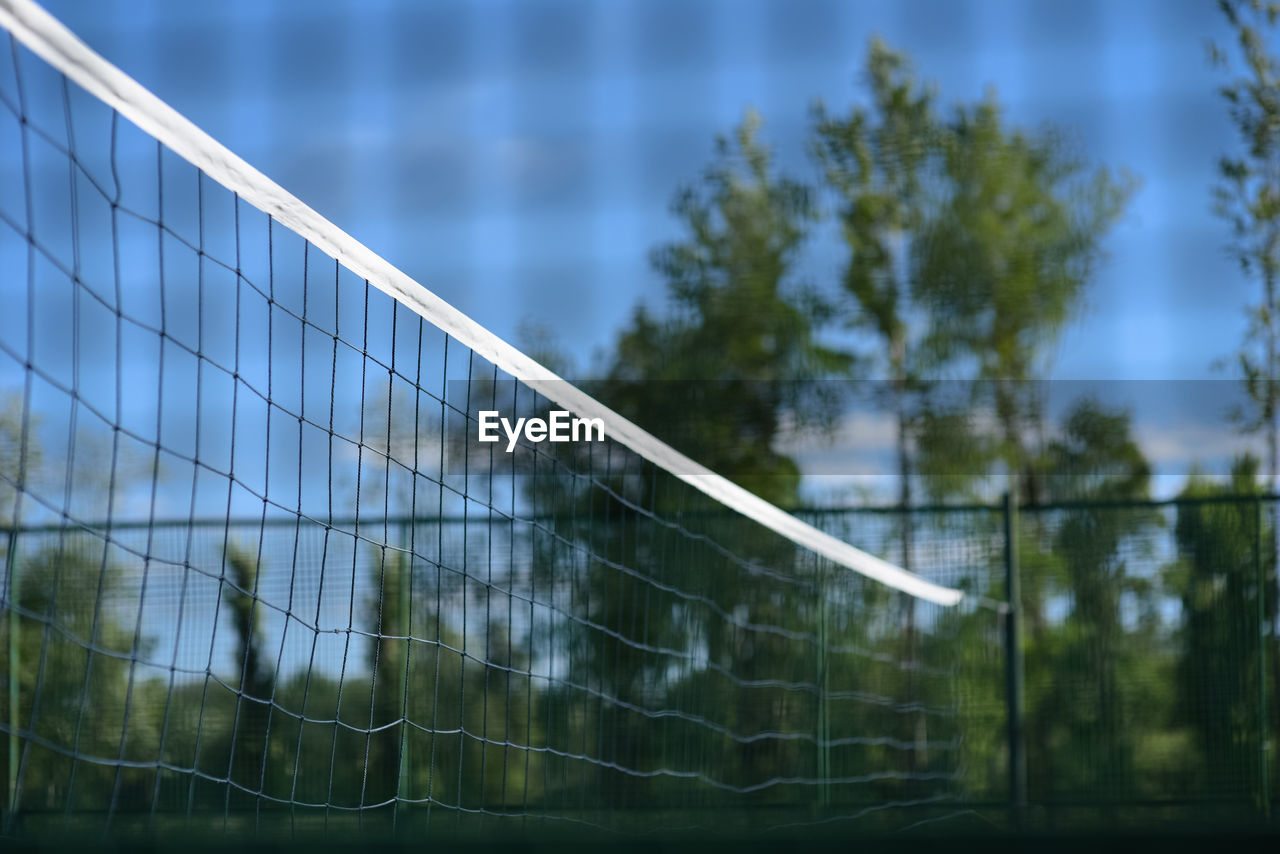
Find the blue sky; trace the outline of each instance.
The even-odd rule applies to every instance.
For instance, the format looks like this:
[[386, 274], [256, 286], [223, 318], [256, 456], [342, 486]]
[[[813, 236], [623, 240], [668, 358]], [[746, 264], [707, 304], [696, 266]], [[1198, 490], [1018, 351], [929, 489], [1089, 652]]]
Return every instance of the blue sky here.
[[[498, 333], [511, 337], [525, 317], [543, 322], [585, 365], [594, 349], [606, 346], [637, 300], [659, 301], [662, 284], [646, 264], [650, 247], [679, 233], [666, 205], [677, 185], [694, 180], [710, 158], [714, 135], [732, 127], [749, 105], [760, 109], [783, 166], [802, 177], [813, 176], [803, 150], [809, 105], [817, 97], [836, 110], [863, 96], [857, 72], [873, 33], [912, 56], [922, 77], [937, 82], [944, 102], [974, 99], [994, 85], [1013, 122], [1028, 126], [1054, 122], [1092, 161], [1130, 169], [1144, 180], [1128, 216], [1107, 241], [1111, 257], [1091, 290], [1085, 315], [1062, 339], [1053, 373], [1070, 378], [1182, 379], [1215, 377], [1209, 363], [1230, 352], [1241, 334], [1250, 288], [1224, 256], [1226, 229], [1207, 209], [1215, 159], [1234, 139], [1214, 89], [1222, 80], [1205, 62], [1204, 41], [1225, 35], [1215, 4], [1204, 0], [1142, 0], [1126, 2], [719, 2], [440, 2], [179, 3], [50, 1], [46, 5], [90, 44], [300, 197]], [[818, 252], [817, 275], [833, 274], [839, 256]]]
[[[696, 180], [712, 155], [714, 135], [730, 130], [750, 106], [761, 112], [783, 168], [802, 179], [817, 177], [803, 150], [815, 98], [841, 112], [864, 95], [857, 78], [868, 41], [876, 33], [913, 58], [922, 78], [937, 82], [943, 102], [972, 101], [994, 86], [1012, 122], [1031, 128], [1052, 121], [1091, 162], [1129, 169], [1144, 182], [1127, 215], [1106, 241], [1110, 257], [1090, 289], [1086, 311], [1059, 341], [1052, 376], [1057, 379], [1182, 381], [1218, 378], [1209, 365], [1237, 347], [1252, 289], [1224, 254], [1228, 230], [1208, 210], [1216, 158], [1235, 142], [1215, 89], [1222, 79], [1206, 65], [1204, 41], [1226, 35], [1211, 0], [1131, 0], [1127, 2], [817, 2], [673, 2], [334, 2], [97, 2], [46, 0], [45, 5], [100, 52], [271, 177], [446, 299], [507, 339], [529, 318], [549, 327], [582, 366], [611, 341], [638, 301], [660, 302], [664, 287], [646, 260], [652, 246], [680, 235], [667, 204], [678, 185]], [[1164, 492], [1176, 491], [1188, 460], [1231, 452], [1239, 442], [1169, 403], [1192, 385], [1157, 385], [1142, 436], [1149, 454], [1182, 464]], [[893, 440], [882, 421], [851, 422], [844, 441], [824, 450], [796, 448], [807, 473], [872, 471]], [[169, 495], [139, 495], [137, 512], [181, 517], [187, 512], [189, 479], [178, 476]], [[818, 279], [837, 276], [840, 254], [818, 241], [806, 272]], [[129, 373], [137, 412], [154, 413], [158, 384]], [[175, 409], [192, 374], [170, 361], [167, 407]], [[197, 496], [215, 515], [230, 502], [216, 478], [210, 494]], [[131, 371], [150, 370], [151, 351], [138, 347]], [[166, 428], [170, 445], [188, 441], [177, 421]], [[0, 319], [0, 333], [27, 317], [16, 309]], [[242, 455], [266, 455], [241, 434]], [[105, 372], [124, 371], [108, 356], [98, 366]], [[269, 479], [264, 463], [247, 480]]]
[[[712, 156], [714, 138], [757, 108], [783, 170], [804, 180], [818, 177], [804, 150], [815, 99], [840, 113], [865, 97], [859, 70], [873, 34], [912, 57], [921, 78], [936, 83], [943, 105], [974, 101], [994, 87], [1011, 123], [1031, 129], [1053, 123], [1087, 161], [1129, 171], [1143, 182], [1126, 216], [1107, 238], [1108, 258], [1092, 284], [1083, 313], [1056, 344], [1050, 377], [1073, 380], [1205, 380], [1231, 377], [1210, 367], [1237, 347], [1254, 289], [1226, 256], [1227, 227], [1209, 211], [1215, 161], [1236, 142], [1216, 89], [1224, 77], [1205, 61], [1205, 41], [1228, 36], [1215, 4], [1207, 0], [895, 2], [621, 0], [591, 3], [578, 0], [435, 2], [198, 3], [48, 0], [46, 6], [101, 53], [292, 192], [446, 299], [509, 340], [529, 319], [551, 330], [585, 375], [638, 302], [660, 303], [664, 284], [647, 263], [650, 249], [681, 234], [667, 207], [677, 187], [697, 180]], [[1243, 446], [1216, 414], [1172, 418], [1157, 408], [1137, 415], [1142, 443], [1173, 478], [1159, 492], [1175, 491], [1190, 462], [1218, 465]], [[881, 470], [892, 439], [886, 424], [852, 421], [833, 447], [790, 447], [810, 475]], [[834, 283], [843, 257], [828, 228], [814, 239], [803, 271], [811, 280]], [[822, 478], [813, 477], [810, 495], [823, 495]]]

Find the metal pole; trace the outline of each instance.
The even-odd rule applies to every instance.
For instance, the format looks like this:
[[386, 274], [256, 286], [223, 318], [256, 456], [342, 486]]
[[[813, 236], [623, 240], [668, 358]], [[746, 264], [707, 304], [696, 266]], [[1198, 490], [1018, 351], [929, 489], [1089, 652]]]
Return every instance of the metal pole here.
[[1021, 602], [1017, 552], [1017, 505], [1011, 493], [1006, 493], [1003, 499], [1005, 554], [1006, 597], [1008, 606], [1005, 616], [1006, 676], [1009, 771], [1009, 800], [1014, 823], [1019, 830], [1023, 825], [1027, 796], [1026, 766], [1023, 731], [1023, 681], [1024, 667], [1020, 625]]
[[9, 634], [8, 643], [8, 694], [9, 716], [8, 761], [8, 795], [7, 804], [10, 828], [18, 807], [18, 795], [17, 784], [20, 760], [20, 687], [21, 683], [20, 654], [21, 627], [18, 610], [20, 591], [20, 582], [17, 565], [16, 530], [10, 530], [6, 552], [8, 575], [7, 581]]
[[399, 596], [399, 611], [402, 624], [397, 630], [405, 636], [405, 666], [401, 675], [402, 711], [401, 731], [397, 781], [397, 810], [406, 810], [409, 793], [409, 765], [407, 753], [409, 666], [411, 654], [412, 619], [411, 612], [412, 555], [409, 548], [410, 537], [409, 528], [411, 521], [406, 525], [402, 525], [400, 541], [398, 592]]
[[1270, 812], [1269, 773], [1269, 728], [1267, 694], [1267, 663], [1266, 576], [1263, 557], [1263, 522], [1262, 497], [1255, 499], [1255, 531], [1256, 607], [1258, 622], [1259, 681], [1258, 687], [1259, 764], [1261, 809], [1263, 816], [1269, 818]]
[[824, 568], [820, 575], [822, 582], [819, 586], [819, 630], [818, 675], [819, 697], [817, 731], [818, 745], [818, 776], [821, 781], [820, 802], [824, 808], [830, 805], [829, 780], [830, 776], [828, 684], [829, 680], [827, 656], [828, 638], [827, 624], [828, 592], [826, 582], [827, 574]]

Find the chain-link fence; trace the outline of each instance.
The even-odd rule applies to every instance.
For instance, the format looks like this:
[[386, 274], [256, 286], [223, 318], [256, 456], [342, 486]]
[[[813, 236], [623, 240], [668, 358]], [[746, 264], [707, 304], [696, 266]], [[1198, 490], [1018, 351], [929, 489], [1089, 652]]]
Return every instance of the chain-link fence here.
[[[1003, 824], [1058, 827], [1163, 821], [1268, 821], [1276, 788], [1277, 679], [1274, 497], [1215, 495], [1169, 501], [1062, 504], [1011, 511], [1005, 507], [805, 511], [800, 515], [821, 528], [967, 594], [955, 609], [928, 606], [830, 569], [762, 585], [731, 573], [695, 579], [700, 560], [674, 554], [683, 590], [722, 617], [711, 623], [681, 618], [698, 640], [648, 636], [626, 620], [663, 624], [652, 585], [604, 587], [508, 520], [365, 520], [353, 527], [272, 520], [122, 524], [108, 532], [43, 526], [5, 535], [4, 714], [10, 798], [21, 790], [23, 811], [38, 816], [108, 810], [165, 816], [218, 809], [225, 817], [310, 805], [329, 815], [376, 805], [384, 788], [395, 803], [436, 772], [424, 802], [477, 811], [569, 812], [586, 821], [631, 812], [672, 825], [746, 795], [781, 824], [892, 810], [933, 820], [970, 814]], [[1009, 572], [1017, 572], [1022, 662], [1009, 656]], [[376, 680], [400, 644], [432, 665]], [[644, 551], [625, 529], [603, 535], [594, 533], [598, 558], [616, 546]], [[681, 534], [713, 537], [722, 523], [693, 516]], [[773, 780], [804, 772], [760, 796], [744, 780]], [[394, 709], [385, 707], [386, 680], [396, 681]], [[540, 560], [560, 567], [559, 580], [538, 570]], [[654, 783], [653, 769], [675, 770], [673, 780]], [[412, 544], [434, 542], [430, 559]]]

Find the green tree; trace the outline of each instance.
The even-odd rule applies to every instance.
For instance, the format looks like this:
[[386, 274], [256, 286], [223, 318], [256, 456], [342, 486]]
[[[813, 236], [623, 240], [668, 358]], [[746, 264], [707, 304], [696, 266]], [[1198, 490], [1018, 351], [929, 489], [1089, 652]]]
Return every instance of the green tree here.
[[[1277, 374], [1280, 367], [1280, 303], [1277, 288], [1280, 278], [1280, 58], [1268, 51], [1269, 39], [1280, 13], [1280, 3], [1257, 0], [1220, 0], [1219, 6], [1228, 21], [1245, 67], [1244, 74], [1219, 89], [1240, 136], [1241, 152], [1220, 158], [1218, 166], [1220, 181], [1214, 191], [1215, 209], [1231, 226], [1234, 239], [1230, 250], [1244, 273], [1262, 284], [1260, 299], [1248, 309], [1249, 327], [1237, 358], [1253, 413], [1240, 413], [1245, 430], [1263, 432], [1266, 437], [1268, 475], [1273, 493], [1276, 489], [1280, 430], [1277, 407], [1280, 385]], [[1230, 68], [1227, 51], [1211, 44], [1211, 58], [1215, 65]]]
[[141, 475], [159, 477], [153, 460], [141, 462], [123, 452], [113, 454], [113, 465], [105, 471], [99, 460], [111, 440], [81, 424], [66, 447], [75, 449], [72, 456], [56, 456], [44, 421], [20, 392], [8, 392], [0, 409], [0, 509], [4, 611], [0, 631], [0, 656], [6, 675], [0, 726], [9, 734], [5, 813], [63, 808], [101, 810], [116, 804], [149, 804], [155, 778], [154, 770], [86, 761], [84, 757], [107, 757], [148, 763], [156, 756], [157, 716], [142, 698], [147, 692], [145, 684], [130, 688], [138, 659], [146, 658], [153, 641], [135, 633], [136, 612], [129, 613], [134, 579], [104, 553], [101, 537], [66, 528], [53, 535], [39, 528], [56, 500], [71, 517], [94, 522], [105, 517], [116, 493]]
[[1262, 624], [1259, 603], [1274, 600], [1274, 580], [1263, 545], [1274, 536], [1257, 499], [1261, 492], [1256, 458], [1246, 456], [1234, 462], [1230, 484], [1223, 485], [1193, 476], [1181, 493], [1188, 503], [1179, 506], [1175, 530], [1179, 561], [1171, 572], [1171, 586], [1182, 591], [1181, 655], [1177, 674], [1183, 721], [1194, 733], [1199, 762], [1193, 781], [1198, 789], [1261, 796], [1266, 765], [1259, 762], [1260, 750], [1267, 737], [1260, 698]]
[[[842, 234], [849, 253], [842, 284], [853, 303], [851, 326], [869, 331], [879, 352], [873, 357], [888, 381], [879, 397], [896, 422], [900, 565], [909, 571], [913, 569], [912, 479], [917, 473], [911, 454], [930, 420], [929, 377], [940, 366], [927, 308], [920, 305], [914, 294], [913, 246], [933, 214], [940, 154], [941, 125], [935, 109], [933, 92], [914, 83], [908, 61], [876, 39], [869, 49], [865, 72], [872, 98], [872, 108], [854, 108], [846, 118], [830, 117], [820, 103], [815, 110], [815, 139], [813, 150], [838, 201]], [[905, 655], [909, 661], [915, 658], [915, 598], [905, 594], [900, 599], [905, 621]], [[924, 735], [928, 722], [922, 714], [907, 722], [907, 738]], [[907, 685], [907, 701], [915, 700], [916, 685]]]
[[[6, 661], [15, 637], [21, 654], [18, 670], [7, 675], [10, 682], [18, 686], [17, 716], [23, 731], [36, 734], [40, 741], [20, 739], [17, 809], [42, 811], [51, 809], [106, 810], [115, 795], [120, 804], [149, 804], [154, 772], [123, 768], [117, 784], [117, 768], [80, 757], [118, 757], [126, 733], [128, 738], [126, 759], [149, 761], [155, 757], [155, 712], [136, 696], [127, 720], [125, 694], [135, 643], [131, 618], [103, 602], [117, 601], [124, 585], [120, 569], [101, 559], [101, 551], [83, 538], [73, 537], [39, 546], [40, 534], [29, 534], [37, 542], [15, 552], [22, 557], [15, 571], [22, 577], [18, 601], [24, 613], [8, 610], [4, 634], [0, 634], [0, 653]], [[145, 640], [135, 654], [146, 656], [152, 645]], [[74, 755], [47, 749], [42, 740]]]
[[[1023, 503], [1036, 504], [1045, 499], [1040, 444], [1046, 431], [1042, 386], [1058, 334], [1078, 312], [1101, 255], [1101, 241], [1122, 212], [1134, 186], [1132, 180], [1113, 177], [1106, 168], [1091, 169], [1068, 154], [1059, 136], [1050, 130], [1032, 134], [1007, 126], [993, 92], [975, 106], [961, 106], [947, 125], [942, 144], [943, 198], [916, 245], [916, 295], [929, 308], [935, 341], [973, 381], [967, 404], [994, 417], [993, 460], [1002, 462], [1010, 493]], [[1026, 648], [1046, 649], [1052, 640], [1045, 611], [1050, 578], [1058, 561], [1033, 517], [1026, 518], [1019, 541]], [[1031, 728], [1028, 737], [1046, 749], [1047, 731]], [[969, 442], [941, 443], [939, 450], [965, 449]], [[958, 427], [966, 427], [967, 416], [958, 416]]]
[[1155, 650], [1151, 622], [1127, 626], [1121, 612], [1126, 595], [1147, 602], [1152, 579], [1129, 572], [1130, 557], [1141, 552], [1142, 536], [1158, 519], [1148, 508], [1107, 506], [1099, 502], [1147, 499], [1151, 468], [1132, 434], [1129, 413], [1111, 410], [1086, 397], [1065, 414], [1058, 437], [1046, 449], [1044, 485], [1051, 500], [1072, 503], [1056, 513], [1047, 571], [1032, 575], [1023, 594], [1042, 602], [1052, 599], [1069, 603], [1069, 612], [1060, 620], [1038, 632], [1026, 652], [1033, 761], [1029, 763], [1029, 789], [1038, 800], [1049, 800], [1056, 794], [1088, 791], [1100, 797], [1133, 797], [1140, 777], [1136, 746], [1147, 730], [1164, 723], [1170, 709], [1157, 705], [1149, 690]]
[[774, 172], [771, 152], [759, 138], [761, 119], [752, 111], [729, 139], [717, 140], [717, 158], [704, 177], [702, 188], [687, 187], [676, 194], [673, 209], [688, 237], [655, 250], [652, 264], [666, 281], [672, 310], [661, 318], [640, 307], [619, 338], [603, 381], [592, 387], [604, 401], [691, 456], [776, 504], [791, 506], [798, 498], [799, 472], [794, 462], [773, 448], [787, 423], [814, 423], [831, 416], [830, 388], [820, 381], [848, 370], [850, 357], [820, 342], [819, 329], [831, 319], [830, 309], [813, 289], [794, 281], [796, 260], [815, 215], [809, 188]]
[[1034, 134], [1006, 127], [994, 94], [973, 107], [960, 107], [944, 138], [945, 198], [936, 217], [928, 223], [915, 264], [919, 299], [930, 306], [935, 338], [957, 359], [968, 360], [975, 378], [973, 405], [991, 409], [997, 421], [999, 454], [1025, 502], [1034, 503], [1042, 497], [1032, 439], [1044, 423], [1043, 402], [1036, 380], [1044, 378], [1057, 336], [1078, 311], [1102, 252], [1102, 240], [1121, 214], [1134, 187], [1132, 179], [1114, 177], [1106, 168], [1092, 170], [1068, 155], [1058, 135], [1050, 131]]
[[[800, 474], [794, 461], [774, 449], [786, 423], [821, 423], [835, 411], [823, 379], [847, 372], [851, 359], [821, 342], [818, 330], [831, 319], [829, 308], [811, 289], [795, 281], [795, 265], [815, 215], [810, 189], [775, 172], [770, 151], [760, 138], [761, 119], [750, 112], [731, 138], [720, 138], [701, 187], [687, 187], [676, 194], [673, 210], [684, 226], [686, 238], [655, 250], [652, 263], [666, 280], [672, 310], [660, 319], [641, 308], [619, 338], [606, 378], [595, 389], [603, 400], [703, 464], [778, 505], [791, 506], [797, 502]], [[672, 573], [718, 601], [736, 595], [727, 605], [751, 601], [752, 583], [733, 568], [715, 562], [698, 573]], [[795, 551], [739, 524], [727, 527], [736, 551], [775, 566], [789, 566]], [[712, 661], [728, 661], [737, 641], [721, 620], [711, 619], [705, 627]], [[625, 506], [593, 509], [592, 517], [626, 527], [639, 523]], [[602, 590], [591, 601], [623, 608], [630, 597], [606, 595]], [[607, 625], [627, 625], [626, 613], [601, 614]], [[598, 544], [604, 555], [624, 546], [625, 537]], [[694, 497], [686, 509], [724, 510]], [[678, 639], [686, 627], [666, 627]], [[633, 490], [647, 490], [645, 484], [631, 484]], [[756, 654], [768, 655], [762, 643]]]
[[376, 636], [369, 648], [372, 699], [366, 724], [368, 743], [367, 770], [363, 803], [379, 803], [396, 796], [407, 796], [402, 790], [407, 783], [408, 766], [402, 756], [409, 737], [407, 718], [410, 669], [414, 653], [424, 655], [426, 650], [416, 649], [410, 640], [412, 607], [409, 572], [410, 560], [403, 552], [380, 548], [380, 559], [374, 563], [378, 575], [375, 596], [367, 605], [373, 613]]
[[274, 710], [270, 704], [274, 691], [274, 673], [263, 648], [258, 587], [260, 568], [256, 555], [240, 548], [228, 547], [225, 558], [231, 581], [223, 587], [223, 598], [229, 610], [236, 641], [235, 659], [239, 667], [234, 725], [231, 735], [228, 775], [232, 780], [252, 793], [262, 789], [267, 771], [265, 760], [270, 719]]
[[[837, 195], [843, 237], [850, 253], [842, 284], [854, 303], [852, 325], [867, 328], [877, 340], [878, 361], [888, 378], [889, 406], [897, 423], [897, 460], [900, 483], [899, 505], [906, 508], [912, 505], [910, 448], [915, 417], [910, 397], [921, 390], [928, 370], [935, 367], [924, 341], [929, 325], [913, 295], [912, 246], [930, 217], [929, 182], [936, 172], [941, 127], [933, 105], [933, 93], [914, 83], [907, 60], [877, 40], [872, 42], [865, 69], [872, 96], [872, 109], [854, 108], [847, 118], [831, 118], [821, 104], [815, 109], [815, 151], [828, 183]], [[910, 563], [909, 533], [904, 533], [904, 566]]]
[[[1248, 325], [1237, 359], [1249, 406], [1235, 413], [1244, 431], [1263, 433], [1266, 443], [1267, 482], [1274, 495], [1280, 476], [1280, 294], [1276, 293], [1280, 280], [1280, 56], [1274, 50], [1280, 4], [1269, 0], [1219, 0], [1219, 6], [1230, 27], [1244, 72], [1219, 89], [1239, 136], [1239, 150], [1218, 160], [1219, 183], [1214, 192], [1215, 211], [1231, 225], [1233, 239], [1230, 249], [1244, 274], [1262, 285], [1260, 297], [1247, 309]], [[1270, 617], [1272, 684], [1280, 687], [1280, 648], [1280, 603], [1276, 598], [1280, 584], [1273, 583], [1266, 609]], [[1272, 566], [1278, 566], [1276, 534], [1280, 531], [1280, 513], [1273, 503], [1270, 509], [1272, 537], [1266, 543]], [[1216, 44], [1209, 45], [1212, 63], [1230, 70], [1229, 52]]]
[[[760, 689], [742, 682], [742, 673], [811, 681], [814, 666], [784, 636], [741, 629], [740, 621], [783, 626], [814, 618], [810, 609], [797, 617], [794, 599], [768, 595], [770, 581], [746, 570], [758, 564], [789, 573], [797, 564], [794, 547], [734, 516], [665, 473], [639, 464], [624, 451], [578, 449], [572, 468], [596, 479], [539, 476], [531, 504], [553, 511], [555, 536], [540, 540], [538, 589], [567, 588], [575, 617], [558, 628], [575, 681], [595, 693], [584, 701], [581, 688], [547, 693], [548, 737], [578, 752], [601, 752], [604, 761], [655, 769], [685, 748], [691, 733], [709, 746], [707, 770], [724, 780], [770, 779], [794, 746], [768, 738], [740, 744], [664, 717], [661, 728], [634, 708], [680, 708], [745, 733], [764, 732], [782, 724]], [[845, 375], [851, 360], [821, 341], [820, 328], [831, 319], [830, 307], [796, 277], [796, 263], [815, 215], [809, 188], [776, 173], [771, 153], [760, 139], [760, 119], [752, 112], [731, 137], [718, 139], [715, 159], [698, 185], [678, 191], [672, 209], [683, 227], [682, 239], [654, 250], [652, 262], [667, 284], [668, 310], [637, 309], [605, 363], [602, 379], [587, 388], [608, 405], [701, 463], [775, 503], [787, 506], [797, 502], [800, 473], [794, 462], [775, 448], [789, 424], [825, 424], [835, 409], [825, 378]], [[690, 783], [661, 777], [640, 780], [595, 768], [589, 777], [588, 803], [619, 804], [632, 797], [675, 798], [689, 794]], [[739, 559], [728, 559], [698, 537], [682, 537], [651, 521], [651, 510], [732, 549]], [[651, 581], [617, 569], [638, 563], [655, 568]]]

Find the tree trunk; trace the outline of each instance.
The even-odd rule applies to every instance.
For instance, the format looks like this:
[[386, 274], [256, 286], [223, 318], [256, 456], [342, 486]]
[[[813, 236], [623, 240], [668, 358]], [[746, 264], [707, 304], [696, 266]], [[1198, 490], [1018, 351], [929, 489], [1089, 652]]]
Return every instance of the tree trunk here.
[[[905, 343], [900, 335], [891, 342], [891, 358], [893, 365], [893, 388], [897, 426], [897, 454], [899, 487], [901, 566], [906, 571], [913, 572], [913, 536], [911, 471], [909, 446], [910, 432], [906, 398]], [[906, 702], [911, 703], [917, 700], [917, 675], [915, 669], [917, 650], [915, 597], [903, 593], [904, 638], [907, 691]], [[927, 721], [922, 713], [915, 713], [909, 721], [905, 740], [915, 743], [910, 755], [909, 768], [913, 775], [925, 771], [928, 759], [924, 743], [927, 739]]]

